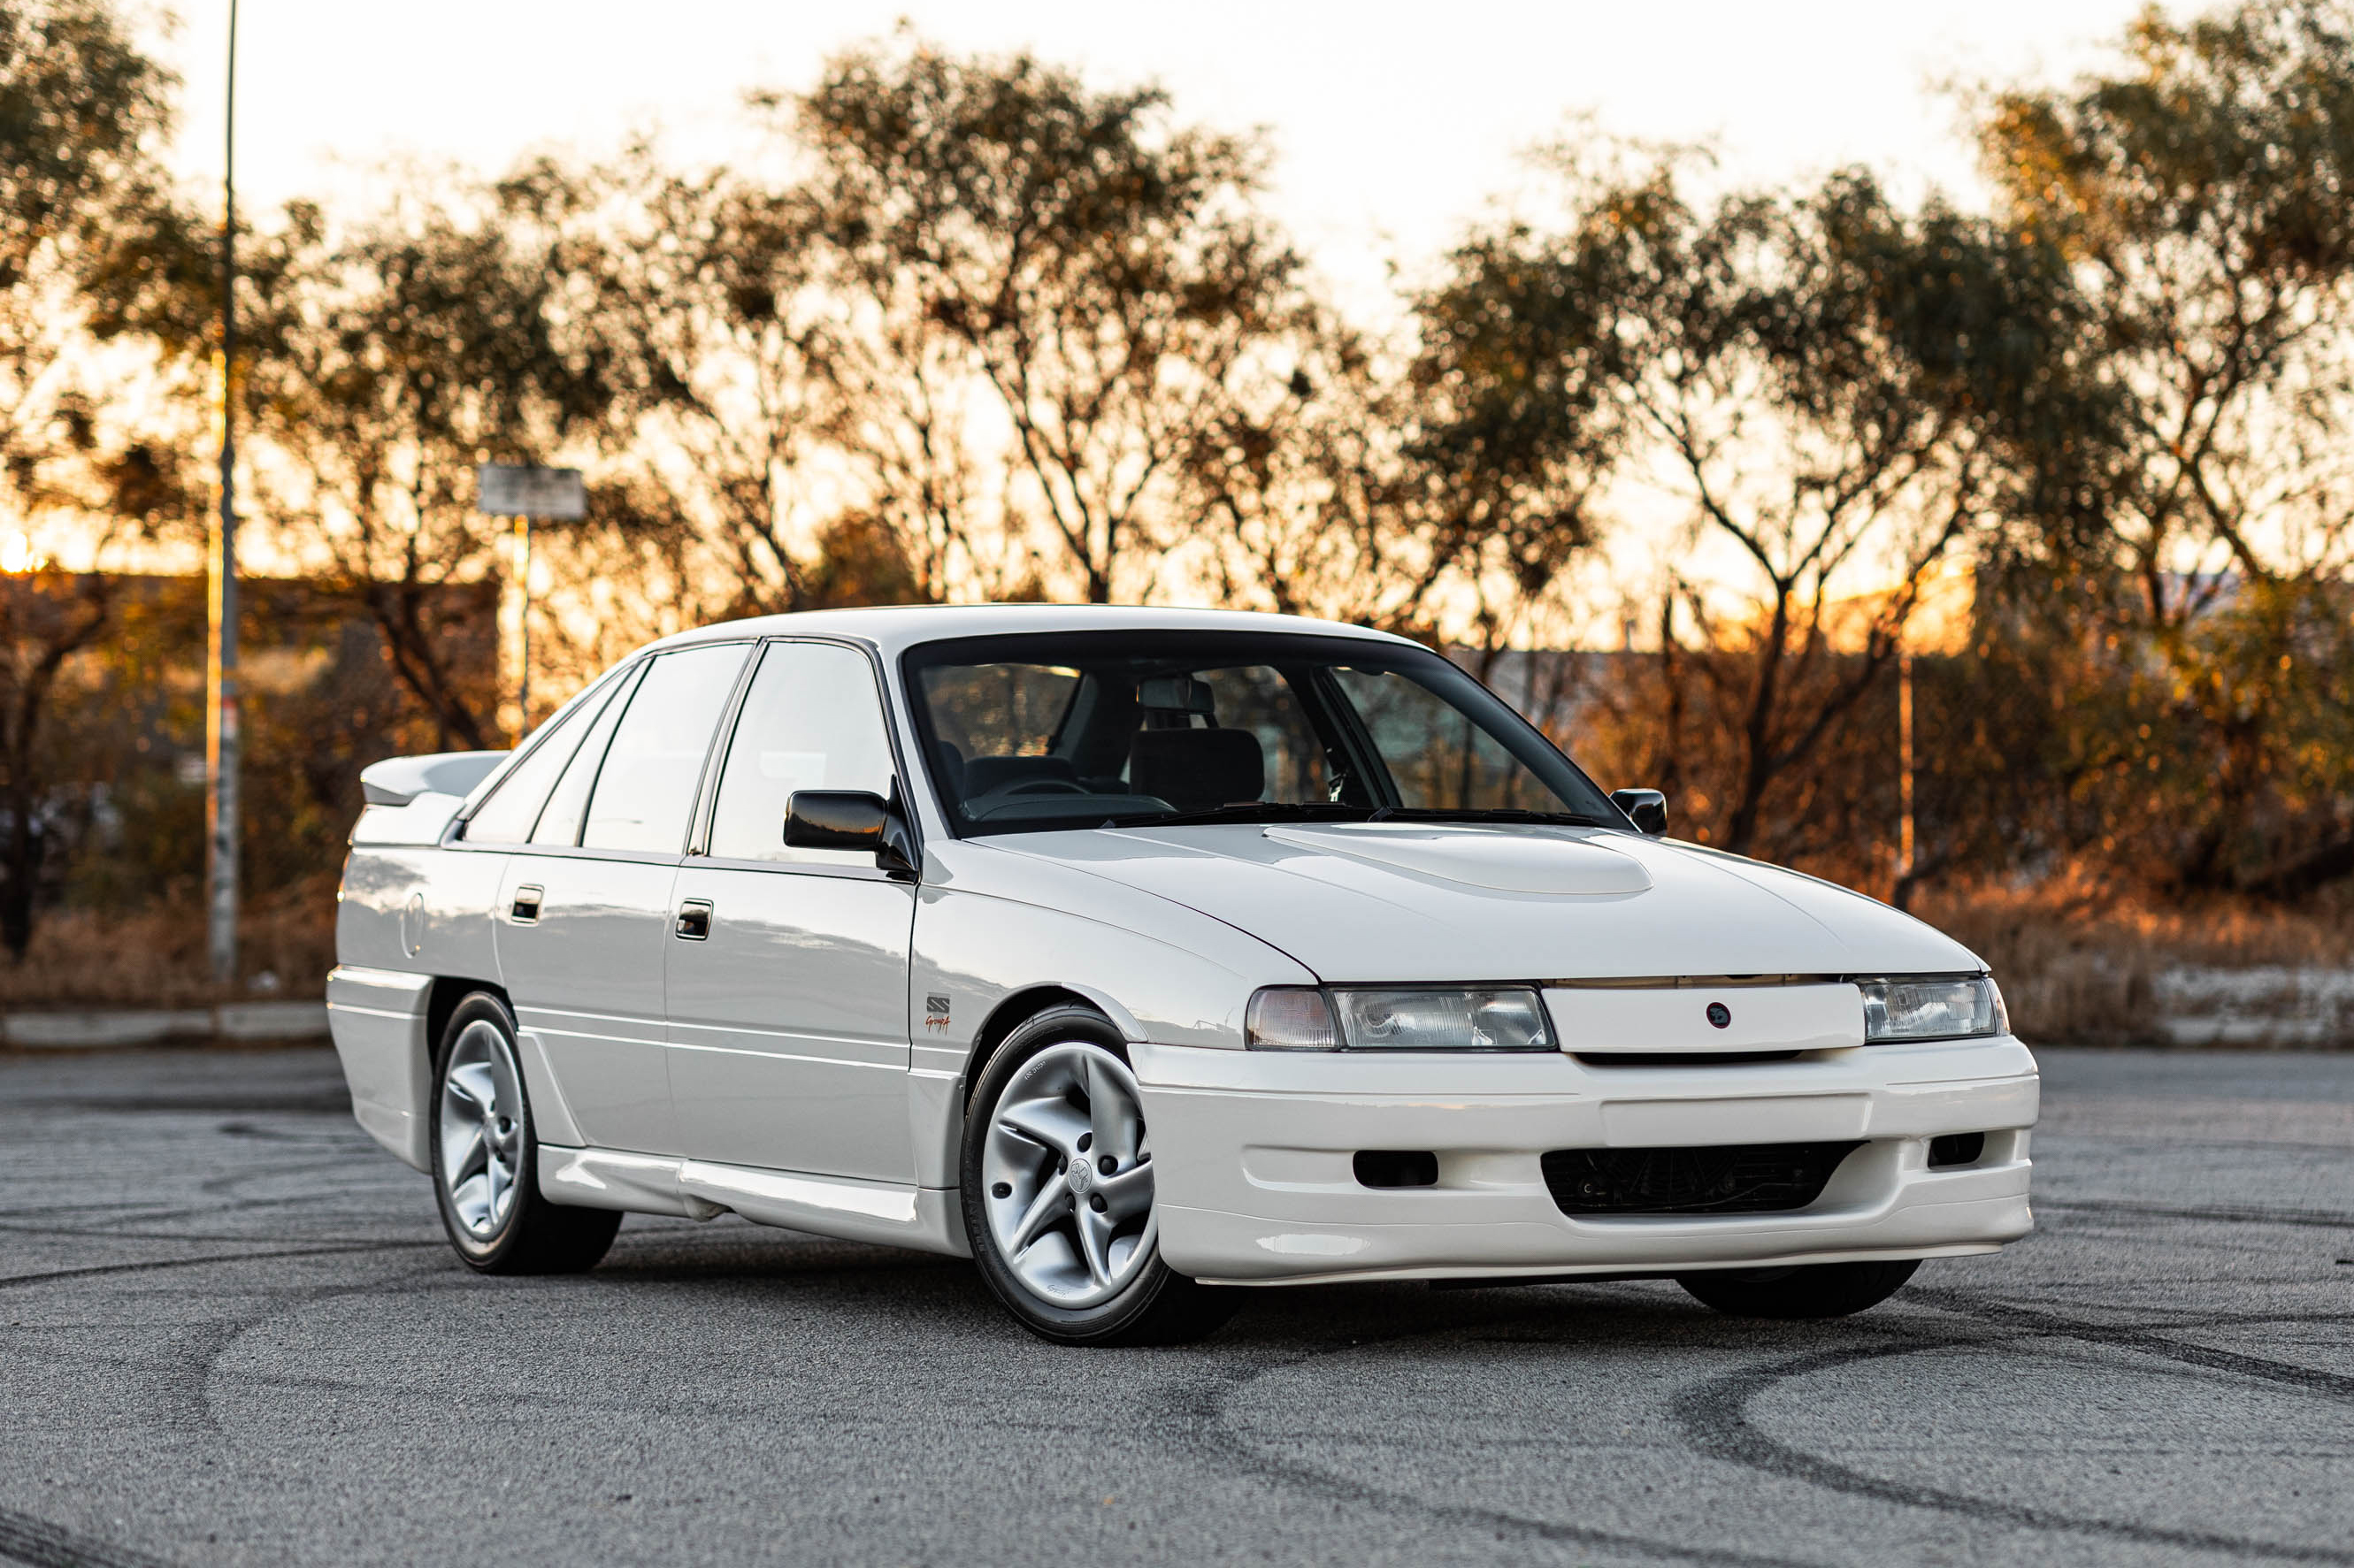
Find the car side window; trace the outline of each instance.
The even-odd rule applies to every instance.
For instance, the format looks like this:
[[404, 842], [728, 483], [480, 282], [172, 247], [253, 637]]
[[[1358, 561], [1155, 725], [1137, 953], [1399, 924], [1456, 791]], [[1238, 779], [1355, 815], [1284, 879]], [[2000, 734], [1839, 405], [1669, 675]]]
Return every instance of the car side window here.
[[716, 724], [732, 692], [747, 653], [745, 644], [734, 643], [686, 649], [655, 657], [650, 664], [615, 728], [591, 792], [580, 844], [587, 848], [681, 853]]
[[554, 789], [529, 838], [533, 844], [571, 846], [578, 844], [587, 802], [615, 728], [645, 667], [642, 664], [627, 673], [588, 732]]
[[466, 842], [491, 844], [514, 844], [525, 842], [556, 779], [571, 759], [591, 719], [610, 698], [610, 691], [567, 707], [546, 724], [523, 758], [466, 824], [462, 835]]
[[709, 853], [716, 858], [813, 863], [873, 865], [872, 853], [789, 849], [781, 840], [790, 796], [798, 789], [863, 790], [889, 798], [895, 773], [885, 723], [869, 659], [854, 650], [832, 644], [782, 642], [769, 644], [747, 693], [721, 773], [710, 834]]

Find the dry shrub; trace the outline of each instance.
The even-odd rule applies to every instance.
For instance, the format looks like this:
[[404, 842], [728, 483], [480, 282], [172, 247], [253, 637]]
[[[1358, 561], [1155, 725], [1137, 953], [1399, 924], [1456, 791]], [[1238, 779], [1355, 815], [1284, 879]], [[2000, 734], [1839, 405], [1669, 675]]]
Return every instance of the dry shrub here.
[[58, 1008], [138, 1009], [200, 1006], [221, 1001], [320, 997], [334, 958], [334, 877], [316, 876], [248, 903], [240, 921], [239, 959], [244, 983], [221, 987], [208, 977], [204, 908], [186, 896], [167, 896], [135, 913], [113, 914], [70, 908], [50, 911], [36, 927], [28, 952], [17, 964], [0, 963], [0, 1010]]
[[2346, 909], [2327, 905], [2295, 908], [2218, 898], [2160, 907], [2064, 877], [2035, 888], [2016, 890], [1990, 887], [1947, 890], [1925, 900], [1916, 912], [1984, 957], [2000, 983], [2015, 1030], [2031, 1043], [2145, 1044], [2161, 1040], [2157, 993], [2159, 975], [2180, 965], [2241, 969], [2259, 966], [2333, 969], [2354, 965], [2354, 920]]

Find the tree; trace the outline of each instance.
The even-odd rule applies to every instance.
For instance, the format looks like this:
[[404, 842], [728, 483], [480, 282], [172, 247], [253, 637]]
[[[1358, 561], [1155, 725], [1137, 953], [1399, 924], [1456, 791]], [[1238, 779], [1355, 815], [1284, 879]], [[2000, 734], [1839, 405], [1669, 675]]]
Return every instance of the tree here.
[[[1699, 574], [1678, 566], [1659, 605], [1659, 690], [1638, 699], [1660, 716], [1649, 774], [1684, 786], [1704, 835], [1740, 853], [1759, 846], [1771, 794], [1815, 758], [1884, 676], [1931, 573], [1992, 518], [2017, 482], [2020, 439], [2060, 415], [2051, 367], [2071, 321], [2066, 273], [2048, 246], [1934, 204], [1916, 215], [1898, 211], [1867, 175], [1846, 173], [1797, 197], [1734, 194], [1705, 212], [1683, 199], [1672, 160], [1641, 178], [1579, 191], [1566, 234], [1499, 236], [1490, 252], [1549, 313], [1592, 323], [1568, 341], [1606, 355], [1606, 396], [1641, 450], [1630, 469], [1684, 514], [1678, 554], [1720, 551], [1755, 586], [1730, 596], [1704, 591]], [[1570, 412], [1596, 402], [1583, 367], [1557, 391], [1532, 379], [1532, 397]], [[1526, 305], [1507, 303], [1497, 340], [1507, 344]], [[1776, 835], [1781, 853], [1824, 847]]]
[[[640, 143], [610, 164], [575, 175], [544, 164], [522, 176], [563, 196], [542, 204], [570, 211], [559, 264], [589, 284], [592, 304], [574, 323], [598, 344], [617, 387], [609, 447], [628, 457], [647, 493], [667, 495], [694, 541], [687, 591], [714, 617], [795, 610], [859, 601], [844, 594], [889, 594], [878, 602], [938, 599], [968, 567], [969, 440], [942, 413], [939, 355], [867, 357], [867, 338], [840, 329], [841, 303], [816, 290], [818, 239], [803, 194], [731, 169], [680, 174]], [[837, 545], [855, 558], [836, 563], [828, 551]]]
[[2098, 503], [2034, 538], [2032, 554], [2115, 648], [2120, 681], [2158, 673], [2123, 731], [2077, 744], [2114, 754], [2113, 774], [2130, 784], [2103, 832], [2143, 844], [2181, 885], [2296, 893], [2354, 870], [2354, 750], [2336, 705], [2311, 701], [2349, 668], [2345, 572], [2354, 557], [2354, 474], [2345, 457], [2354, 407], [2354, 213], [2344, 195], [2354, 175], [2354, 14], [2340, 5], [2298, 0], [2287, 5], [2243, 5], [2185, 25], [2148, 11], [2125, 35], [2120, 69], [2061, 89], [2019, 88], [1990, 95], [1981, 135], [2008, 218], [2063, 249], [2098, 326], [2082, 347], [2084, 367], [2115, 398], [2104, 461], [2085, 465]]
[[1616, 349], [1606, 340], [1596, 291], [1557, 291], [1513, 252], [1530, 235], [1521, 228], [1472, 240], [1451, 256], [1447, 278], [1414, 302], [1412, 350], [1371, 344], [1339, 322], [1320, 320], [1300, 334], [1292, 378], [1234, 403], [1187, 455], [1188, 500], [1216, 533], [1222, 599], [1373, 625], [1436, 641], [1447, 620], [1470, 624], [1493, 648], [1515, 619], [1556, 588], [1570, 559], [1596, 535], [1598, 499], [1620, 455], [1626, 426], [1607, 399]]
[[[1091, 602], [1154, 588], [1146, 567], [1180, 537], [1160, 528], [1182, 463], [1253, 381], [1288, 381], [1284, 334], [1298, 314], [1297, 260], [1256, 207], [1265, 157], [1256, 142], [1173, 122], [1159, 89], [1101, 93], [1030, 58], [960, 59], [907, 42], [838, 56], [814, 90], [787, 106], [814, 166], [804, 188], [817, 288], [835, 311], [815, 371], [832, 392], [831, 437], [860, 460], [876, 493], [873, 512], [908, 531], [911, 559], [969, 542], [981, 502], [999, 514], [1004, 579], [1040, 545]], [[974, 454], [1002, 448], [1005, 455], [976, 495]]]
[[[409, 191], [366, 224], [332, 238], [315, 214], [298, 207], [262, 249], [244, 400], [266, 457], [254, 464], [267, 512], [318, 571], [338, 584], [375, 623], [398, 678], [434, 721], [444, 745], [476, 748], [494, 744], [496, 695], [465, 681], [463, 649], [479, 630], [451, 620], [466, 599], [439, 589], [497, 572], [505, 530], [475, 511], [474, 471], [481, 461], [545, 461], [596, 434], [614, 396], [607, 360], [561, 331], [570, 278], [555, 261], [549, 227], [529, 205], [531, 187], [509, 185], [454, 205]], [[660, 513], [594, 519], [591, 525], [660, 526]]]
[[136, 49], [112, 8], [91, 0], [0, 5], [0, 518], [23, 560], [0, 580], [0, 945], [20, 959], [30, 938], [53, 800], [51, 710], [66, 664], [109, 632], [113, 607], [110, 581], [98, 574], [41, 570], [36, 540], [44, 521], [58, 516], [82, 525], [84, 549], [95, 556], [117, 535], [164, 527], [193, 511], [185, 466], [111, 408], [101, 350], [131, 335], [143, 270], [133, 238], [149, 231], [169, 207], [154, 154], [167, 123], [171, 77]]

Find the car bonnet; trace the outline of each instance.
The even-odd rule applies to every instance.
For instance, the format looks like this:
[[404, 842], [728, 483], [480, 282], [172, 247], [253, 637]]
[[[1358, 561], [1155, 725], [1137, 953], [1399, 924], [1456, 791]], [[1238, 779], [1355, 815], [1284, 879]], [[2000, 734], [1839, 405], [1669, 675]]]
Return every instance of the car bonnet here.
[[1157, 895], [1259, 938], [1328, 980], [1422, 980], [1956, 971], [1982, 968], [1972, 953], [1927, 926], [1867, 897], [1805, 876], [1694, 846], [1615, 832], [1531, 826], [1385, 823], [1100, 829], [993, 836], [994, 847], [1049, 860]]

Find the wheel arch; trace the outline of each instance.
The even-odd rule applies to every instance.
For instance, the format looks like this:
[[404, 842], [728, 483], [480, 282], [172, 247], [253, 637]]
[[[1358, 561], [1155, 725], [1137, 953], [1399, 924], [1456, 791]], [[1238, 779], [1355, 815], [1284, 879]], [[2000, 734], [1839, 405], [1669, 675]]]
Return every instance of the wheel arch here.
[[1129, 1012], [1095, 987], [1064, 981], [1036, 983], [1013, 991], [994, 1006], [975, 1037], [964, 1066], [960, 1099], [968, 1109], [977, 1083], [993, 1054], [1020, 1024], [1056, 1005], [1083, 1005], [1104, 1014], [1127, 1041], [1143, 1040], [1143, 1031]]
[[429, 1077], [432, 1063], [455, 1011], [467, 996], [479, 992], [493, 996], [506, 1010], [512, 1022], [514, 1014], [513, 1004], [504, 987], [493, 981], [463, 977], [435, 976], [427, 994], [424, 1075]]

